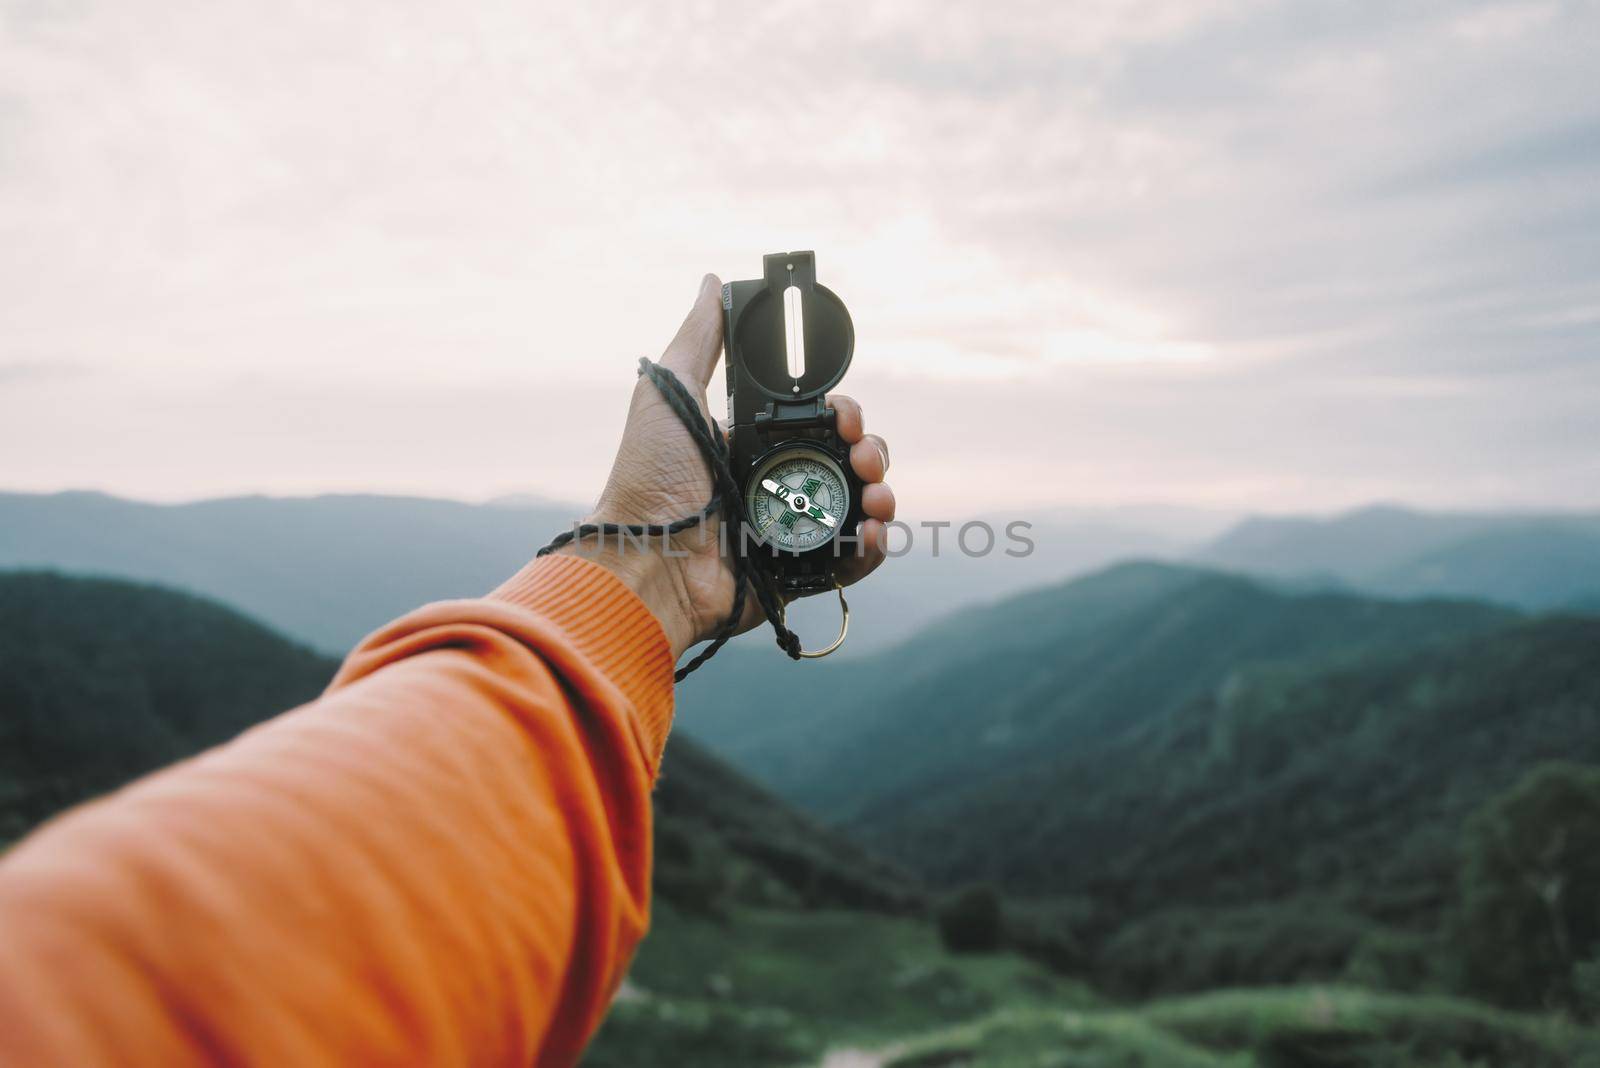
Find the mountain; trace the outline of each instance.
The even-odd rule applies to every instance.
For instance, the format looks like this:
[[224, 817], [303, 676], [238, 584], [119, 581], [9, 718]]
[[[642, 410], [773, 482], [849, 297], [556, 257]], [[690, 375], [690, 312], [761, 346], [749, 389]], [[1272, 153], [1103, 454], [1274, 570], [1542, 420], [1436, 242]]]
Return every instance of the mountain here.
[[1590, 615], [1600, 616], [1600, 592], [1579, 597], [1562, 606], [1562, 610], [1573, 614]]
[[[798, 802], [943, 888], [986, 882], [1004, 891], [1010, 943], [1123, 997], [1314, 978], [1353, 980], [1404, 989], [1463, 989], [1457, 946], [1479, 946], [1478, 961], [1524, 958], [1514, 980], [1465, 982], [1504, 1004], [1572, 1003], [1599, 923], [1589, 903], [1600, 878], [1584, 843], [1600, 840], [1600, 619], [1573, 614], [1531, 618], [1490, 604], [1440, 600], [1398, 601], [1327, 592], [1291, 592], [1234, 575], [1156, 564], [1130, 564], [1001, 603], [811, 684], [803, 672], [729, 659], [722, 682], [684, 686], [683, 723]], [[1463, 866], [1462, 856], [1502, 852], [1521, 842], [1520, 855]]]
[[1301, 585], [1343, 587], [1392, 597], [1449, 596], [1486, 599], [1534, 611], [1560, 608], [1579, 596], [1600, 594], [1600, 516], [1588, 514], [1457, 514], [1420, 512], [1392, 506], [1378, 506], [1327, 518], [1251, 518], [1233, 527], [1194, 555], [1195, 562]]
[[912, 809], [881, 805], [859, 813], [853, 825], [944, 879], [988, 877], [1021, 890], [1096, 893], [1135, 913], [1178, 905], [1233, 906], [1308, 894], [1341, 898], [1341, 905], [1394, 920], [1435, 909], [1452, 875], [1457, 830], [1475, 808], [1541, 762], [1563, 759], [1600, 763], [1600, 620], [1558, 617], [1523, 622], [1404, 650], [1374, 646], [1354, 656], [1260, 665], [1228, 673], [1227, 679], [1119, 732], [1077, 738], [1073, 746], [1020, 762], [1006, 775], [949, 790]]
[[1580, 596], [1600, 597], [1600, 522], [1591, 529], [1585, 524], [1539, 523], [1489, 530], [1431, 550], [1380, 572], [1369, 583], [1371, 588], [1399, 596], [1455, 595], [1476, 597], [1538, 611], [1559, 608]]
[[[171, 586], [221, 600], [318, 649], [340, 656], [366, 634], [396, 616], [429, 601], [481, 595], [514, 573], [557, 532], [567, 528], [583, 509], [526, 498], [504, 498], [482, 505], [407, 497], [329, 496], [306, 498], [242, 497], [163, 506], [77, 491], [52, 495], [0, 494], [0, 568], [47, 568], [120, 577]], [[957, 540], [961, 523], [935, 531], [913, 523], [910, 544], [897, 532], [894, 548], [899, 557], [851, 594], [852, 636], [842, 657], [890, 647], [933, 619], [951, 616], [966, 606], [1074, 575], [1129, 556], [1179, 556], [1216, 531], [1226, 516], [1184, 509], [1056, 509], [1029, 515], [980, 517], [995, 534], [995, 550], [975, 557], [962, 552]], [[836, 630], [838, 608], [830, 597], [794, 605], [790, 621], [811, 646], [825, 643]], [[1016, 521], [1032, 523], [1025, 556], [1006, 555], [1025, 548], [1007, 537], [1007, 526]], [[980, 527], [968, 533], [967, 548], [977, 552], [987, 541]]]
[[[1009, 538], [1008, 527], [1017, 520], [994, 514], [967, 521], [981, 523], [995, 533], [994, 551], [970, 557], [958, 540], [964, 521], [935, 529], [912, 522], [908, 539], [901, 530], [891, 533], [890, 551], [901, 554], [886, 562], [868, 581], [845, 592], [851, 608], [850, 640], [835, 664], [895, 646], [935, 621], [956, 618], [975, 605], [1082, 574], [1131, 557], [1178, 558], [1197, 543], [1169, 533], [1159, 524], [1171, 519], [1181, 529], [1193, 528], [1204, 519], [1183, 524], [1178, 512], [1058, 509], [1020, 518], [1030, 526], [1018, 532], [1028, 543]], [[789, 610], [789, 623], [810, 647], [827, 643], [838, 629], [838, 607], [832, 597], [817, 597], [794, 603]], [[981, 527], [970, 530], [966, 545], [975, 553], [987, 542]]]
[[684, 911], [718, 914], [735, 903], [784, 908], [842, 908], [894, 913], [918, 912], [923, 903], [923, 892], [906, 870], [874, 856], [849, 839], [788, 806], [688, 737], [674, 736], [664, 757], [654, 800], [656, 818], [655, 895]]
[[[13, 840], [56, 811], [227, 739], [259, 721], [316, 697], [334, 674], [336, 663], [221, 605], [180, 592], [122, 581], [37, 572], [0, 572], [0, 841]], [[782, 804], [687, 738], [675, 737], [667, 752], [656, 796], [658, 845], [657, 888], [663, 899], [702, 912], [740, 901], [791, 907], [833, 905], [899, 912], [917, 906], [921, 892], [901, 871], [871, 857], [850, 842]]]
[[128, 578], [175, 587], [225, 602], [318, 649], [340, 655], [381, 624], [428, 601], [482, 595], [516, 571], [555, 532], [571, 521], [571, 513], [544, 507], [477, 505], [402, 497], [330, 496], [311, 498], [232, 498], [171, 505], [144, 504], [88, 492], [48, 495], [0, 494], [0, 567], [50, 568]]
[[1405, 989], [1471, 989], [1504, 1005], [1570, 1004], [1600, 939], [1600, 868], [1593, 852], [1600, 830], [1600, 619], [1554, 616], [1408, 651], [1374, 650], [1338, 665], [1284, 664], [1254, 669], [1123, 736], [1045, 759], [946, 805], [941, 798], [904, 819], [875, 812], [867, 839], [927, 860], [948, 876], [960, 868], [1071, 903], [1043, 909], [1028, 933], [1044, 955], [1090, 970], [1104, 988], [1135, 995], [1321, 977]]
[[1195, 562], [1281, 578], [1323, 575], [1347, 580], [1374, 575], [1431, 550], [1492, 527], [1499, 517], [1426, 513], [1391, 505], [1377, 505], [1330, 517], [1250, 517], [1229, 529], [1195, 555]]
[[[1388, 602], [1341, 594], [1287, 594], [1242, 577], [1170, 565], [1139, 563], [1118, 566], [1085, 578], [1016, 597], [927, 630], [893, 651], [842, 665], [812, 682], [809, 664], [790, 669], [770, 658], [734, 657], [689, 680], [682, 690], [683, 726], [789, 799], [829, 818], [852, 821], [888, 841], [926, 814], [931, 827], [986, 791], [1066, 754], [1087, 751], [1166, 716], [1250, 665], [1311, 655], [1325, 657], [1414, 645], [1499, 628], [1517, 617], [1507, 609], [1453, 602]], [[930, 874], [951, 878], [987, 872], [988, 864], [944, 850], [940, 862], [920, 857]], [[991, 838], [991, 849], [1009, 851], [1011, 839]], [[774, 694], [771, 702], [749, 702], [751, 692]]]
[[0, 573], [0, 841], [13, 839], [57, 809], [115, 787], [143, 773], [223, 741], [256, 722], [314, 697], [332, 677], [336, 664], [219, 605], [184, 594], [109, 580], [72, 578], [50, 573]]

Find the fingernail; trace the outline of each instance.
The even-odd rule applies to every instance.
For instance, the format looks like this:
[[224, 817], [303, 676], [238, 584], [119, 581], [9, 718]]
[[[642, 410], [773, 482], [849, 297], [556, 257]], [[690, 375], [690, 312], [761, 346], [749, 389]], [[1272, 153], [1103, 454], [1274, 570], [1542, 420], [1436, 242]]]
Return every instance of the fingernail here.
[[881, 457], [883, 470], [886, 474], [889, 468], [889, 456], [885, 445], [879, 439], [874, 438], [873, 443], [879, 452]]
[[699, 300], [709, 292], [720, 288], [720, 284], [717, 278], [714, 274], [708, 273], [703, 277], [696, 294], [696, 299]]

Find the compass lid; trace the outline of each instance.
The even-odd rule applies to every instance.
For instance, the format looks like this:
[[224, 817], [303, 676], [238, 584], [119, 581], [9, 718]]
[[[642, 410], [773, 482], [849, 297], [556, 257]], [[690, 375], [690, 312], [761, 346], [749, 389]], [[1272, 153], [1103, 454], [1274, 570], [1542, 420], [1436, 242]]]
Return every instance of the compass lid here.
[[809, 250], [765, 255], [761, 288], [754, 293], [738, 318], [729, 349], [746, 371], [750, 382], [775, 399], [787, 401], [809, 400], [825, 393], [844, 377], [853, 355], [854, 327], [843, 301], [816, 280], [814, 253]]

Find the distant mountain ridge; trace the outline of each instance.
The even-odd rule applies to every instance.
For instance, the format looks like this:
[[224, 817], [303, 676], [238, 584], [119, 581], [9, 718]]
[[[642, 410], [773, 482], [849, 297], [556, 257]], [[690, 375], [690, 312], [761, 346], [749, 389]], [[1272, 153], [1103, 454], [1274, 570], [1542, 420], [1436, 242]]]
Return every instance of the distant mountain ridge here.
[[[483, 505], [412, 497], [341, 495], [298, 498], [238, 497], [169, 505], [126, 500], [96, 493], [75, 492], [45, 495], [0, 493], [0, 567], [44, 567], [157, 583], [220, 599], [325, 652], [340, 655], [364, 635], [399, 615], [429, 601], [483, 595], [516, 572], [556, 533], [569, 528], [584, 508], [522, 497], [501, 498]], [[1044, 509], [1030, 532], [1035, 550], [1021, 558], [997, 550], [975, 559], [958, 549], [955, 526], [942, 529], [938, 557], [933, 557], [933, 532], [917, 528], [910, 549], [850, 594], [853, 626], [843, 658], [893, 645], [933, 619], [951, 616], [964, 607], [1099, 567], [1130, 554], [1171, 558], [1189, 551], [1223, 521], [1212, 514], [1179, 509]], [[813, 644], [837, 627], [837, 606], [828, 598], [815, 598], [793, 605], [790, 623]], [[1006, 548], [1005, 525], [1018, 517], [985, 516]], [[1162, 532], [1161, 523], [1180, 527], [1180, 536]]]
[[[301, 498], [239, 497], [175, 504], [151, 504], [85, 492], [50, 494], [0, 493], [0, 567], [45, 567], [152, 582], [218, 598], [325, 652], [339, 654], [386, 621], [428, 601], [483, 595], [521, 567], [538, 547], [584, 512], [582, 507], [518, 495], [480, 504], [410, 497], [341, 495]], [[956, 524], [942, 529], [937, 559], [932, 554], [934, 534], [910, 515], [912, 547], [851, 593], [852, 638], [834, 663], [891, 648], [931, 622], [955, 618], [990, 602], [1134, 558], [1182, 561], [1264, 577], [1296, 589], [1342, 589], [1398, 597], [1447, 596], [1486, 599], [1535, 611], [1579, 606], [1600, 600], [1600, 515], [1450, 514], [1379, 505], [1330, 518], [1250, 518], [1214, 534], [1230, 518], [1223, 513], [1167, 508], [1043, 508], [1031, 514], [977, 517], [1002, 534], [1010, 521], [1030, 522], [1033, 551], [1020, 559], [997, 551], [971, 558], [954, 545]], [[812, 643], [834, 633], [836, 608], [826, 597], [793, 605], [791, 624]], [[767, 652], [757, 637], [741, 644]]]
[[42, 567], [156, 583], [219, 599], [327, 653], [342, 654], [363, 636], [394, 617], [430, 601], [483, 595], [515, 572], [572, 515], [545, 507], [483, 506], [405, 497], [329, 496], [310, 498], [239, 497], [170, 505], [146, 504], [90, 492], [48, 495], [0, 494], [0, 567]]
[[1389, 505], [1370, 507], [1327, 518], [1292, 517], [1247, 519], [1195, 553], [1194, 562], [1306, 586], [1323, 585], [1397, 597], [1450, 596], [1486, 599], [1534, 611], [1562, 608], [1582, 597], [1600, 595], [1600, 513], [1431, 513]]

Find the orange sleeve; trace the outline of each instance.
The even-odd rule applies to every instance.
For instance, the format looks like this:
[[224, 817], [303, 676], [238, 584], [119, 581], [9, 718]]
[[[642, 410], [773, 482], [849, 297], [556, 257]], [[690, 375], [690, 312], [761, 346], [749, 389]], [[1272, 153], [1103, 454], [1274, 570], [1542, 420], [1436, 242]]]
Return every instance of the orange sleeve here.
[[539, 560], [486, 599], [428, 606], [384, 628], [352, 653], [326, 695], [227, 744], [64, 815], [17, 846], [0, 864], [0, 1061], [8, 1065], [192, 1065], [571, 1064], [596, 1028], [646, 926], [650, 865], [650, 790], [672, 713], [672, 660], [665, 636], [645, 606], [609, 572], [584, 560], [564, 557]]

